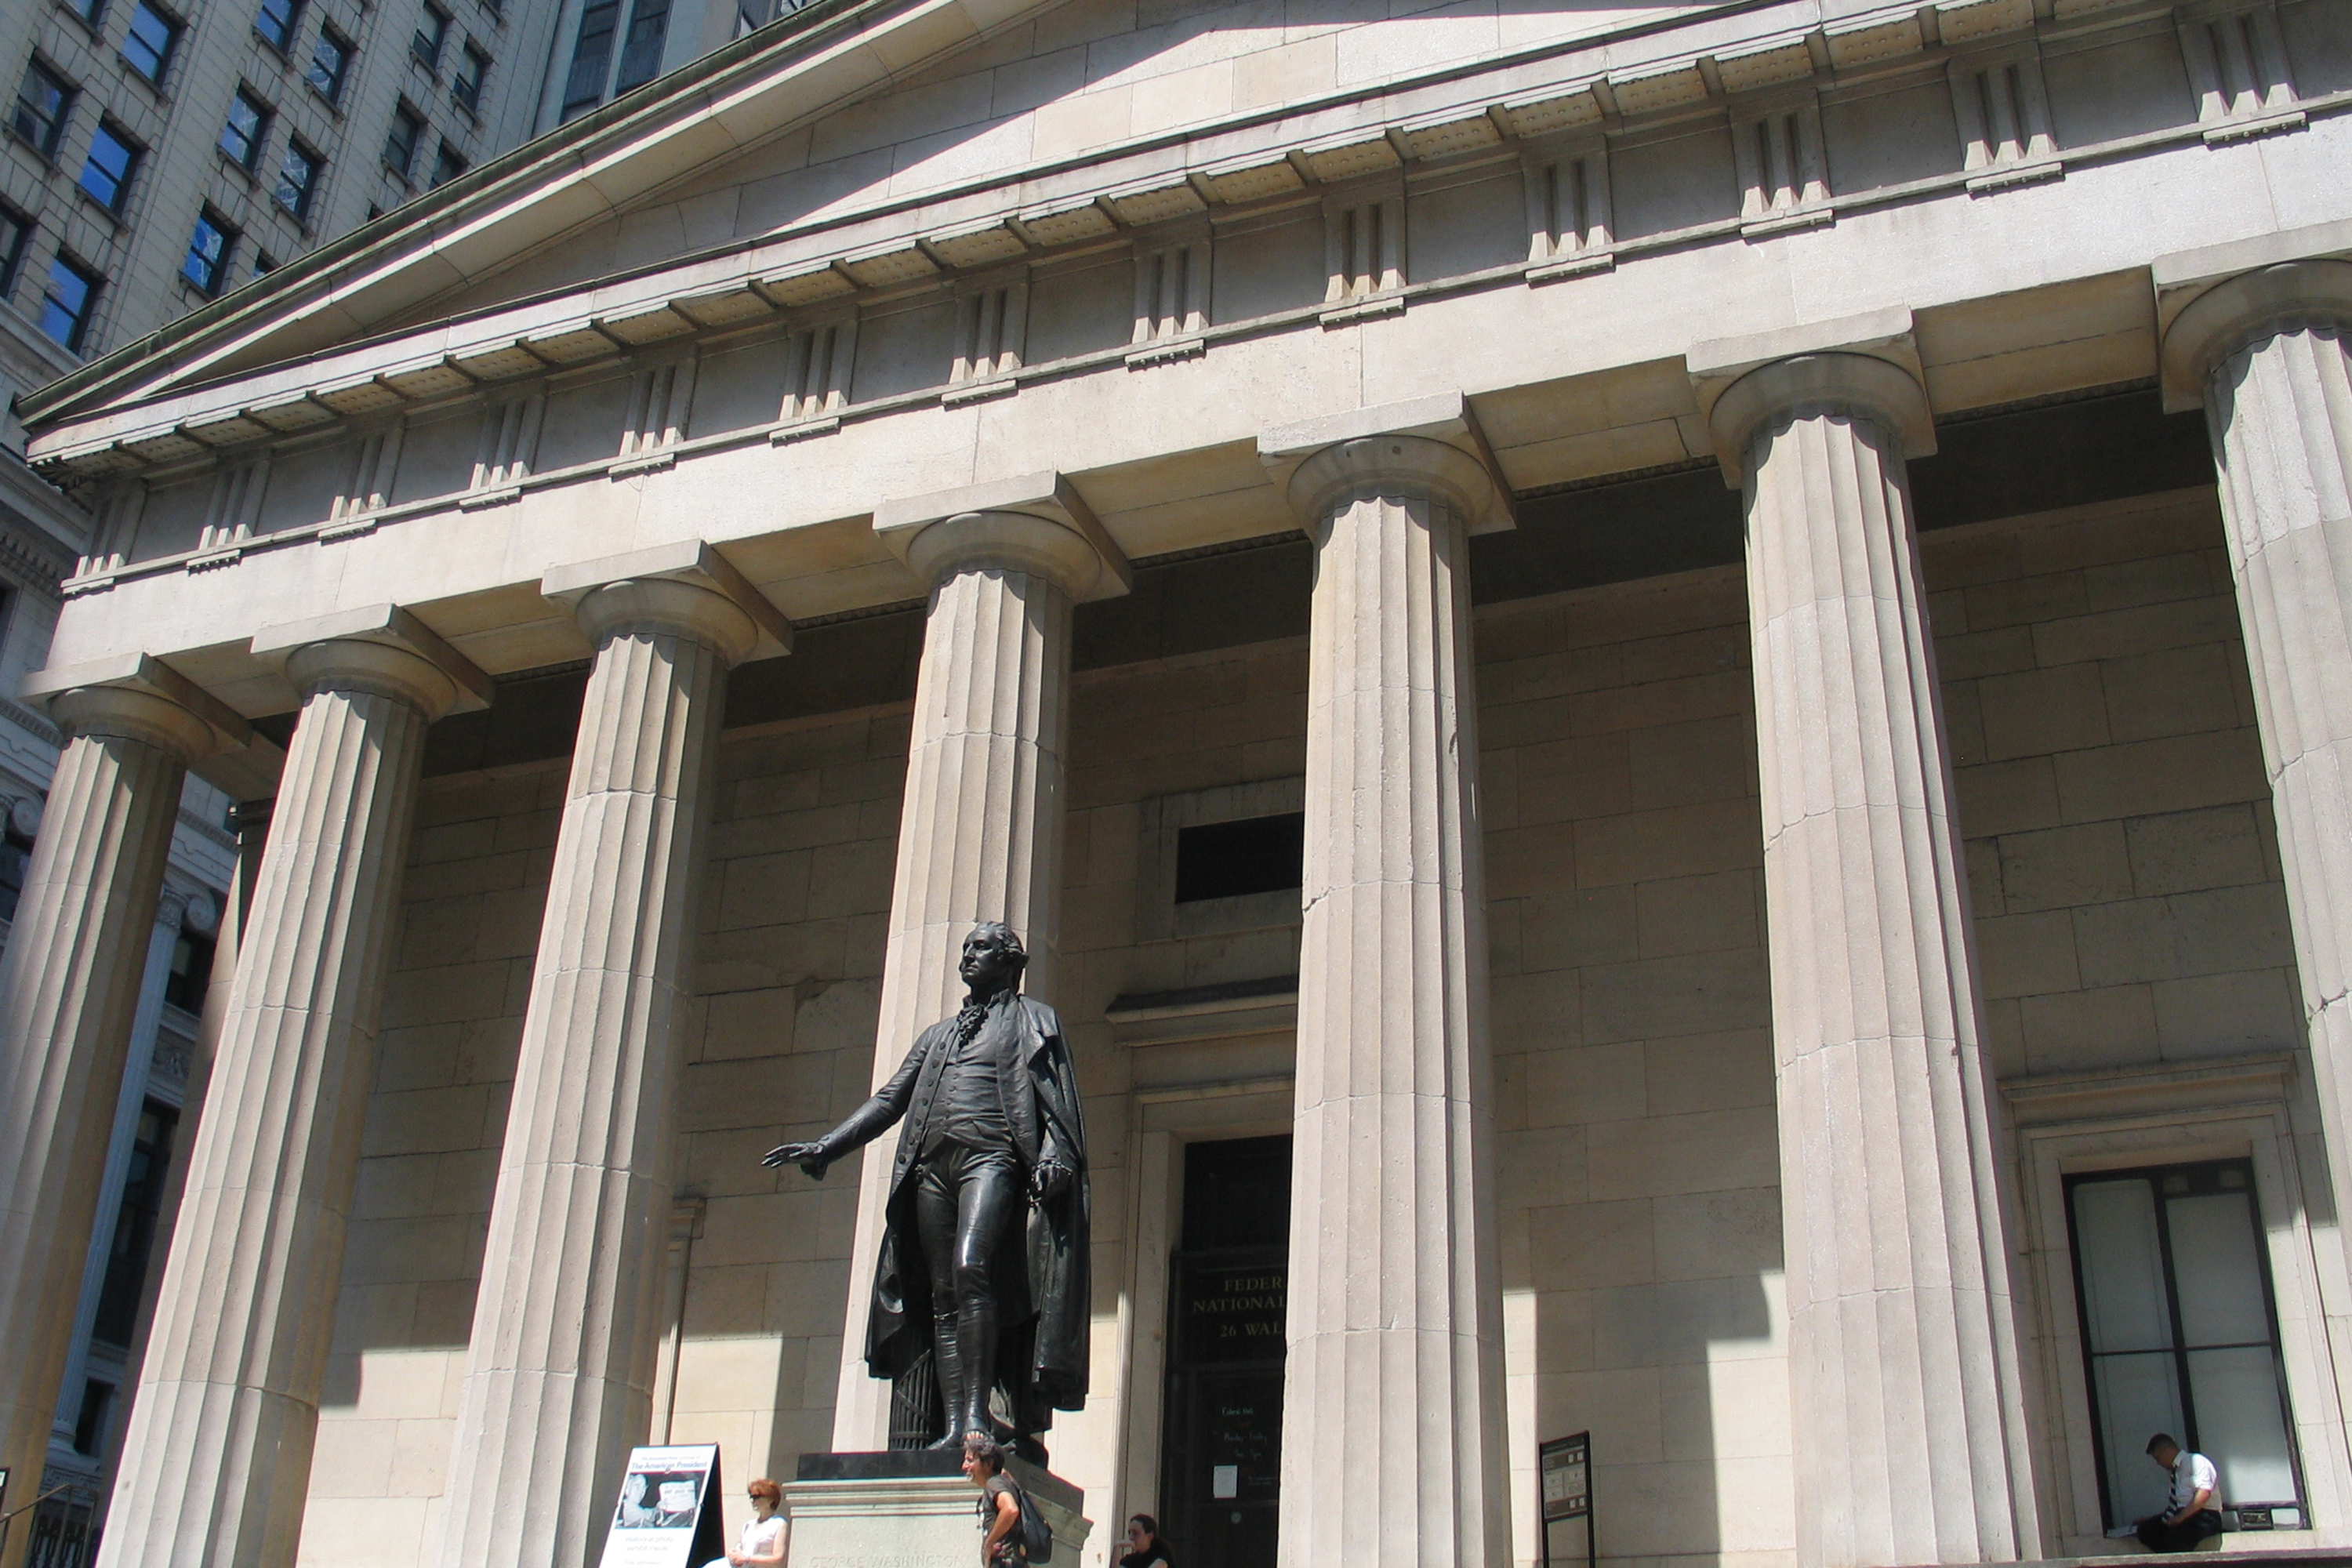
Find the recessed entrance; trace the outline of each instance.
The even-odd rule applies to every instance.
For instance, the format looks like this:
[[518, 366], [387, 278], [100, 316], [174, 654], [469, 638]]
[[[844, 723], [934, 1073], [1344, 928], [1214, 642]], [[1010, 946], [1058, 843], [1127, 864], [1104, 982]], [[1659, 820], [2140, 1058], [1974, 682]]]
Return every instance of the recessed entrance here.
[[1282, 1136], [1192, 1143], [1185, 1151], [1181, 1242], [1171, 1261], [1166, 1434], [1160, 1493], [1168, 1531], [1185, 1559], [1238, 1568], [1271, 1568], [1276, 1560], [1292, 1140]]

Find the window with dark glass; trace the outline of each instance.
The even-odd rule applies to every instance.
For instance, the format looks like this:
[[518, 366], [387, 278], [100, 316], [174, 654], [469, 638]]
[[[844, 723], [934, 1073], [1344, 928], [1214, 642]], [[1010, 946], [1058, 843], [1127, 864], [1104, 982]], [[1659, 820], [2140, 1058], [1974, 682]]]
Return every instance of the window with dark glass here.
[[304, 76], [311, 87], [331, 104], [339, 102], [353, 54], [353, 45], [331, 28], [322, 28], [315, 46], [311, 61]]
[[261, 0], [255, 25], [256, 30], [266, 41], [282, 53], [290, 50], [299, 26], [302, 0]]
[[430, 71], [437, 71], [451, 26], [451, 15], [434, 5], [426, 4], [423, 8], [419, 22], [412, 39], [412, 55]]
[[93, 1328], [93, 1338], [110, 1345], [128, 1347], [132, 1341], [146, 1286], [170, 1161], [177, 1112], [151, 1100], [143, 1106], [135, 1131], [131, 1162], [109, 1248]]
[[85, 1381], [73, 1429], [72, 1445], [77, 1452], [89, 1457], [96, 1457], [106, 1435], [107, 1418], [117, 1389], [113, 1384], [93, 1378]]
[[165, 980], [164, 1001], [192, 1014], [201, 1010], [205, 990], [211, 979], [216, 948], [215, 939], [183, 930], [175, 940], [173, 955]]
[[1303, 884], [1304, 813], [1286, 814], [1185, 827], [1178, 831], [1175, 902], [1183, 903], [1297, 889]]
[[218, 143], [222, 151], [247, 171], [257, 169], [272, 114], [268, 107], [248, 92], [240, 89], [235, 95]]
[[276, 269], [280, 263], [267, 250], [257, 251], [253, 266], [253, 276], [257, 279]]
[[273, 195], [277, 203], [297, 219], [307, 219], [324, 163], [319, 154], [298, 140], [289, 140]]
[[218, 292], [226, 277], [236, 231], [210, 209], [205, 209], [195, 222], [181, 274], [200, 290], [207, 295]]
[[567, 120], [602, 102], [618, 22], [619, 0], [589, 0], [583, 8], [566, 84], [562, 117]]
[[29, 865], [33, 848], [32, 839], [17, 832], [12, 819], [0, 835], [0, 918], [13, 922]]
[[2221, 1508], [2254, 1510], [2275, 1526], [2303, 1527], [2299, 1464], [2289, 1411], [2263, 1228], [2250, 1162], [2233, 1160], [2074, 1176], [2066, 1184], [2083, 1336], [2103, 1498], [2109, 1527], [2125, 1525], [2168, 1507], [2167, 1478], [2144, 1457], [2149, 1436], [2163, 1431], [2214, 1461], [2221, 1479]]
[[55, 158], [75, 99], [75, 90], [55, 73], [37, 60], [29, 63], [19, 88], [11, 115], [11, 129], [46, 158]]
[[446, 141], [443, 141], [439, 146], [429, 184], [436, 187], [464, 174], [469, 165], [467, 159]]
[[624, 93], [652, 80], [660, 71], [671, 0], [635, 0], [614, 87], [615, 93]]
[[96, 306], [101, 281], [97, 274], [61, 254], [52, 260], [39, 323], [45, 332], [68, 350], [79, 351]]
[[130, 26], [122, 46], [122, 57], [140, 75], [159, 87], [164, 79], [183, 28], [182, 24], [146, 0], [141, 0], [133, 10]]
[[732, 37], [740, 39], [772, 19], [774, 0], [738, 0]]
[[490, 56], [469, 42], [463, 49], [459, 65], [451, 87], [452, 99], [470, 116], [478, 111], [483, 85], [491, 63]]
[[84, 22], [95, 27], [103, 20], [106, 0], [68, 0], [68, 8]]
[[0, 205], [0, 300], [8, 298], [12, 293], [33, 228], [30, 217], [8, 207]]
[[383, 162], [387, 170], [404, 181], [409, 178], [425, 126], [422, 118], [404, 104], [395, 107], [383, 153]]
[[79, 183], [80, 189], [110, 212], [120, 213], [127, 197], [131, 181], [141, 151], [110, 122], [102, 121], [93, 134], [91, 143]]

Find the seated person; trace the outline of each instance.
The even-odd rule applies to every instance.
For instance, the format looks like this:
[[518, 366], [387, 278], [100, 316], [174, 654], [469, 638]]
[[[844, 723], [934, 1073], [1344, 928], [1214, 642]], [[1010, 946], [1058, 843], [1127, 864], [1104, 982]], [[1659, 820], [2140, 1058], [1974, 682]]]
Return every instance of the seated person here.
[[2182, 1449], [2168, 1434], [2158, 1433], [2148, 1442], [2147, 1454], [2171, 1477], [2168, 1510], [2137, 1521], [2137, 1539], [2152, 1552], [2171, 1552], [2192, 1551], [2203, 1539], [2222, 1532], [2222, 1521], [2219, 1509], [2219, 1470], [2208, 1457]]
[[1129, 1520], [1126, 1534], [1128, 1550], [1119, 1559], [1119, 1568], [1153, 1568], [1158, 1565], [1173, 1568], [1174, 1560], [1154, 1518], [1147, 1514], [1136, 1514]]
[[777, 1511], [781, 1502], [781, 1488], [776, 1481], [765, 1478], [750, 1482], [747, 1492], [755, 1514], [743, 1527], [737, 1548], [723, 1560], [713, 1560], [704, 1568], [781, 1568], [785, 1555], [786, 1521]]

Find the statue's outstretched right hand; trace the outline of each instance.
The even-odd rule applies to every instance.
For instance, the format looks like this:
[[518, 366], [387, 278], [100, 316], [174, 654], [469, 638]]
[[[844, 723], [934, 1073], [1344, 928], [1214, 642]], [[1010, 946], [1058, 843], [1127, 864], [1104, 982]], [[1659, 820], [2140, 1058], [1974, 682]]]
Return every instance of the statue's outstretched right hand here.
[[788, 1163], [797, 1165], [812, 1179], [823, 1180], [833, 1158], [821, 1142], [792, 1142], [772, 1149], [761, 1160], [763, 1166], [775, 1168]]

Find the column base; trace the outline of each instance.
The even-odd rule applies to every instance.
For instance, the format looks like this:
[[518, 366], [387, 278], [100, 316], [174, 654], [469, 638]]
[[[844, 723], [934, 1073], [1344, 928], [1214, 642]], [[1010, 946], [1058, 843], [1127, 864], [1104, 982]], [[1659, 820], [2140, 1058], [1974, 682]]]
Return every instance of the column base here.
[[[790, 1522], [785, 1568], [968, 1568], [978, 1560], [977, 1490], [961, 1473], [960, 1451], [927, 1450], [816, 1453], [801, 1455], [796, 1480], [783, 1485], [782, 1511]], [[1006, 1468], [1054, 1531], [1054, 1568], [1075, 1568], [1093, 1526], [1081, 1513], [1084, 1496], [1079, 1487], [1015, 1458]]]

